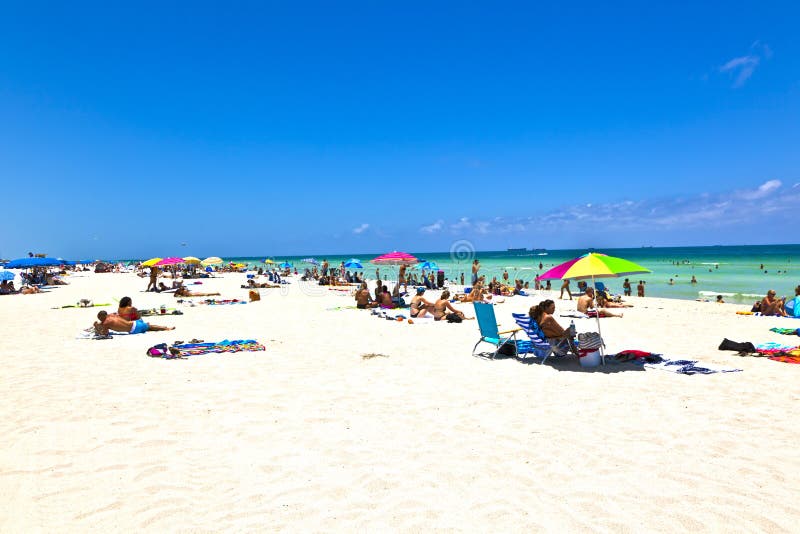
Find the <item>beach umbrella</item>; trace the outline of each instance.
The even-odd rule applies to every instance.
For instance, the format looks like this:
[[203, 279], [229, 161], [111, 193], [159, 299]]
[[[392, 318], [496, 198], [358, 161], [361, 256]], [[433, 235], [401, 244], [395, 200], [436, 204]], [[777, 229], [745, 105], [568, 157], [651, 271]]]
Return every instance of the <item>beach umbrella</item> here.
[[200, 259], [195, 257], [190, 256], [188, 257], [184, 257], [183, 259], [185, 263], [197, 265], [202, 263]]
[[292, 264], [287, 261], [282, 262], [284, 263], [279, 264], [279, 267], [283, 269], [289, 269], [293, 267]]
[[6, 268], [21, 268], [25, 269], [35, 267], [41, 267], [58, 266], [62, 264], [60, 260], [53, 258], [28, 257], [12, 260], [5, 265]]
[[351, 258], [344, 263], [345, 268], [354, 269], [363, 269], [363, 266], [358, 258]]
[[371, 260], [371, 263], [378, 265], [413, 265], [418, 263], [420, 261], [414, 256], [404, 252], [393, 251], [393, 252], [381, 255]]
[[178, 257], [169, 257], [163, 259], [155, 264], [157, 266], [168, 266], [182, 264], [186, 262], [182, 258]]
[[316, 259], [312, 257], [308, 258], [306, 258], [300, 261], [303, 263], [311, 264], [316, 266], [320, 265], [320, 262]]
[[223, 262], [222, 258], [216, 257], [208, 257], [201, 261], [201, 264], [205, 266], [213, 265], [218, 264], [222, 264]]
[[420, 268], [422, 270], [430, 270], [437, 271], [439, 270], [438, 266], [435, 262], [429, 261], [423, 261], [423, 262], [417, 265], [416, 267]]
[[162, 261], [162, 258], [158, 257], [154, 257], [146, 261], [141, 264], [143, 267], [149, 267], [154, 266], [161, 261]]
[[15, 273], [8, 271], [2, 270], [4, 271], [0, 271], [0, 281], [6, 281], [13, 280], [15, 277]]
[[[584, 280], [591, 279], [594, 288], [594, 278], [614, 278], [638, 274], [650, 273], [650, 270], [631, 261], [598, 253], [591, 252], [576, 258], [565, 262], [550, 269], [537, 278], [542, 279], [571, 279]], [[599, 312], [597, 318], [598, 335], [600, 332]]]
[[598, 253], [591, 252], [563, 263], [552, 268], [539, 276], [539, 280], [556, 279], [575, 279], [580, 280], [600, 278], [614, 278], [638, 274], [650, 273], [650, 270], [631, 261]]
[[263, 263], [264, 263], [269, 265], [277, 263], [275, 261], [269, 258], [266, 258]]

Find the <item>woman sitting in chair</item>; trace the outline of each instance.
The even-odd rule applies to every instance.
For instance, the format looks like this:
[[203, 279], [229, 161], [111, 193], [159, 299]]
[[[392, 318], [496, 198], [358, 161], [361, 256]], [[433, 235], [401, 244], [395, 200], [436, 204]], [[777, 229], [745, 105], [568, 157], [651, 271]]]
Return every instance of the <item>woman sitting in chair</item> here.
[[555, 319], [553, 315], [555, 311], [555, 304], [553, 300], [547, 299], [530, 308], [529, 315], [533, 321], [537, 323], [547, 339], [553, 347], [555, 352], [559, 354], [564, 354], [568, 351], [578, 354], [574, 342], [575, 332], [573, 326], [568, 329], [564, 329]]

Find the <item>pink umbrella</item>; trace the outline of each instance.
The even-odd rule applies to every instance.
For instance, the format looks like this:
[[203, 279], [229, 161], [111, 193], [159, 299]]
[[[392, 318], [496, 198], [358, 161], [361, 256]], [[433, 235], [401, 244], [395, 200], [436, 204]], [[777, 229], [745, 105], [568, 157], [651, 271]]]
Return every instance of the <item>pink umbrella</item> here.
[[568, 270], [577, 262], [583, 258], [583, 256], [580, 256], [573, 259], [558, 265], [550, 269], [544, 273], [538, 276], [537, 279], [542, 280], [548, 280], [561, 279]]
[[169, 257], [163, 259], [155, 264], [158, 266], [167, 266], [181, 264], [185, 263], [184, 259], [179, 257]]
[[407, 253], [394, 251], [377, 257], [371, 260], [371, 263], [379, 265], [412, 265], [418, 263], [419, 259], [412, 255]]

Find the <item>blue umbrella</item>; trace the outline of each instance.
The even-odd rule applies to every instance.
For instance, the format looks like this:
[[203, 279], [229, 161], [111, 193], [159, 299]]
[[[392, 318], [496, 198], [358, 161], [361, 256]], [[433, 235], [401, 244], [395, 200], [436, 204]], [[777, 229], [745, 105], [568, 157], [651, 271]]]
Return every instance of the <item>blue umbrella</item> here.
[[283, 269], [287, 269], [292, 268], [292, 264], [288, 263], [290, 262], [285, 261], [278, 266]]
[[29, 257], [27, 258], [21, 258], [13, 260], [5, 265], [6, 268], [25, 268], [40, 267], [59, 266], [63, 262], [55, 258], [49, 258]]
[[4, 281], [13, 280], [15, 277], [15, 273], [8, 271], [2, 270], [4, 271], [0, 271], [0, 281]]
[[438, 266], [435, 262], [429, 261], [425, 261], [422, 263], [417, 265], [420, 269], [425, 270], [432, 270], [437, 271], [439, 270]]
[[352, 258], [343, 264], [345, 268], [356, 269], [363, 269], [363, 267], [359, 260], [355, 258]]

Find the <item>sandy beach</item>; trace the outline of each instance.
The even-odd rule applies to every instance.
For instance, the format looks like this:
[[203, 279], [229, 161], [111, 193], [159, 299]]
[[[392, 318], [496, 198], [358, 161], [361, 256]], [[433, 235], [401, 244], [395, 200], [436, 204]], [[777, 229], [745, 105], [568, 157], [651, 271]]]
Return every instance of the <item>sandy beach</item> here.
[[[744, 306], [634, 297], [623, 318], [601, 320], [609, 354], [631, 348], [742, 369], [739, 373], [688, 376], [616, 363], [584, 371], [573, 358], [544, 365], [508, 358], [491, 361], [469, 355], [480, 334], [475, 320], [459, 324], [390, 322], [352, 308], [352, 296], [313, 285], [261, 290], [261, 302], [227, 306], [177, 305], [184, 315], [146, 318], [150, 322], [176, 327], [175, 331], [113, 336], [110, 340], [78, 339], [81, 330], [91, 325], [99, 308], [51, 309], [87, 298], [101, 304], [128, 295], [139, 309], [176, 305], [173, 296], [143, 292], [148, 280], [130, 274], [81, 273], [67, 277], [69, 284], [40, 295], [0, 296], [3, 405], [0, 456], [1, 531], [5, 532], [164, 531], [532, 531], [671, 532], [692, 531], [792, 532], [800, 520], [798, 439], [800, 366], [716, 350], [721, 340], [798, 342], [768, 331], [773, 326], [794, 326], [792, 320], [735, 315]], [[203, 355], [174, 361], [145, 356], [148, 346], [190, 339], [257, 339], [266, 351]], [[224, 274], [191, 289], [221, 292], [224, 298], [247, 298], [244, 274]], [[513, 297], [494, 307], [501, 326], [513, 327], [511, 312], [525, 312], [546, 293], [533, 297]], [[596, 330], [594, 319], [575, 319], [578, 332]], [[556, 300], [558, 313], [575, 310], [575, 302]], [[458, 306], [472, 317], [471, 305]]]

